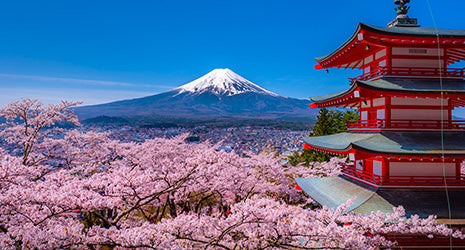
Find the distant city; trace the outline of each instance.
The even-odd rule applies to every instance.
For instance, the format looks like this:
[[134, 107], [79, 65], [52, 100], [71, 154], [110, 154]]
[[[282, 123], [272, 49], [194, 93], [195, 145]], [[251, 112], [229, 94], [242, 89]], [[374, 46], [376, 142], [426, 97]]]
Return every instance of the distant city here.
[[101, 126], [83, 125], [81, 129], [111, 133], [109, 137], [115, 140], [141, 142], [158, 137], [169, 138], [185, 134], [190, 135], [185, 139], [192, 143], [208, 141], [213, 144], [218, 144], [217, 150], [233, 151], [237, 153], [258, 153], [265, 152], [283, 154], [289, 154], [302, 149], [303, 142], [302, 138], [309, 135], [311, 131], [300, 130], [280, 129], [264, 127], [259, 128], [248, 126], [221, 128], [216, 128], [200, 126], [189, 128], [150, 128], [126, 126]]

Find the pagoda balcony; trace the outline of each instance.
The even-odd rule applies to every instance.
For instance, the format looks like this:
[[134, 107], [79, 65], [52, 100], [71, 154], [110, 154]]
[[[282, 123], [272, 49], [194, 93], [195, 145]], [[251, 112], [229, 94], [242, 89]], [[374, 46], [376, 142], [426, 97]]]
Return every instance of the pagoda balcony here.
[[452, 187], [465, 187], [465, 175], [453, 176], [446, 176], [445, 178], [442, 176], [383, 176], [374, 174], [371, 172], [359, 170], [352, 165], [342, 165], [342, 171], [343, 175], [356, 180], [361, 181], [371, 186], [389, 188], [389, 186], [395, 187], [402, 186], [414, 188], [415, 187], [421, 188], [424, 187], [438, 188], [442, 187], [446, 184]]
[[434, 68], [405, 67], [388, 67], [378, 66], [371, 71], [354, 78], [349, 78], [349, 82], [353, 83], [358, 80], [362, 81], [366, 81], [378, 79], [385, 76], [392, 77], [404, 77], [427, 78], [437, 78], [441, 77], [446, 78], [461, 79], [465, 78], [464, 72], [465, 68], [446, 68], [442, 69]]
[[465, 120], [442, 121], [440, 120], [395, 120], [375, 119], [373, 120], [362, 120], [350, 121], [346, 122], [348, 131], [379, 131], [383, 130], [400, 131], [408, 131], [412, 130], [419, 131], [440, 131], [442, 130], [459, 131], [465, 130]]

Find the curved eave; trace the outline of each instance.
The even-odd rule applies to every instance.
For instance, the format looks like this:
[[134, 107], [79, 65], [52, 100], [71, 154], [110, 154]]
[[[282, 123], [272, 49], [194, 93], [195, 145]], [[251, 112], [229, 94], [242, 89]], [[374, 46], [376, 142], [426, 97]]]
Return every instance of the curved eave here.
[[415, 215], [425, 218], [431, 215], [435, 215], [444, 222], [453, 222], [453, 224], [464, 224], [465, 214], [465, 201], [463, 198], [465, 194], [465, 190], [449, 190], [450, 199], [447, 200], [443, 190], [409, 189], [385, 189], [369, 186], [361, 182], [342, 176], [336, 177], [300, 178], [294, 178], [298, 185], [312, 198], [322, 205], [331, 208], [335, 208], [347, 202], [347, 200], [352, 199], [352, 203], [346, 210], [362, 214], [370, 214], [377, 211], [388, 213], [392, 212], [393, 207], [404, 206], [407, 217]]
[[357, 141], [364, 140], [374, 135], [376, 133], [352, 133], [344, 132], [346, 133], [341, 133], [323, 136], [309, 137], [303, 137], [304, 142], [311, 146], [313, 148], [322, 151], [338, 153], [343, 154], [348, 154], [351, 150], [354, 142]]
[[[354, 68], [359, 68], [363, 66], [359, 63], [356, 63], [364, 57], [363, 48], [366, 44], [370, 44], [370, 47], [380, 46], [379, 42], [364, 39], [358, 40], [357, 37], [359, 33], [365, 33], [373, 35], [374, 34], [387, 37], [402, 37], [402, 39], [417, 38], [434, 39], [433, 43], [439, 34], [439, 38], [452, 39], [459, 39], [460, 43], [456, 45], [454, 40], [451, 44], [455, 46], [463, 47], [463, 42], [465, 42], [465, 30], [459, 29], [440, 29], [416, 27], [379, 27], [361, 23], [359, 23], [354, 33], [347, 41], [334, 51], [327, 55], [314, 58], [318, 64], [314, 67], [318, 69], [335, 67]], [[336, 55], [336, 57], [345, 53], [346, 55], [351, 53], [350, 59], [353, 59], [350, 63], [347, 58], [332, 62], [328, 62], [328, 60], [333, 60]], [[357, 53], [349, 51], [356, 50]], [[353, 57], [356, 53], [357, 57]], [[451, 60], [454, 62], [458, 60]]]
[[446, 157], [465, 157], [465, 150], [445, 150], [443, 151], [439, 150], [427, 152], [411, 152], [413, 153], [405, 152], [389, 151], [373, 150], [370, 148], [364, 147], [357, 145], [353, 145], [351, 144], [350, 148], [356, 150], [360, 151], [377, 155], [384, 155], [389, 156], [387, 155], [408, 156], [414, 156], [435, 157], [442, 157], [443, 155]]
[[[403, 93], [422, 94], [427, 95], [446, 94], [465, 95], [465, 89], [454, 89], [446, 88], [440, 89], [439, 80], [437, 80], [438, 84], [437, 88], [405, 88], [399, 85], [396, 85], [390, 82], [383, 79], [372, 81], [362, 81], [358, 80], [354, 82], [353, 86], [357, 86], [358, 87], [376, 91], [394, 92]], [[426, 80], [421, 80], [424, 81]]]
[[361, 29], [362, 25], [362, 23], [359, 23], [353, 35], [343, 44], [337, 49], [333, 52], [327, 55], [326, 55], [314, 58], [321, 66], [321, 63], [329, 59], [335, 55], [340, 51], [344, 49], [348, 45], [352, 42], [354, 41]]
[[331, 94], [319, 96], [310, 97], [310, 100], [314, 102], [314, 103], [318, 108], [336, 106], [346, 106], [351, 103], [358, 103], [357, 99], [360, 99], [360, 97], [355, 97], [354, 93], [353, 92], [357, 89], [358, 85], [354, 84], [349, 89], [341, 91]]
[[457, 151], [444, 151], [444, 153], [441, 151], [426, 153], [414, 152], [416, 153], [394, 152], [390, 152], [375, 150], [368, 148], [355, 145], [351, 143], [349, 146], [343, 149], [333, 149], [333, 148], [310, 145], [310, 148], [314, 149], [318, 151], [327, 153], [335, 155], [344, 155], [346, 156], [350, 154], [358, 151], [360, 152], [369, 153], [374, 155], [378, 155], [383, 156], [381, 155], [390, 156], [394, 155], [397, 156], [413, 156], [432, 157], [436, 157], [440, 158], [444, 155], [445, 157], [465, 157], [465, 150]]
[[382, 34], [396, 36], [422, 37], [429, 38], [436, 38], [438, 34], [442, 38], [455, 38], [460, 39], [465, 38], [465, 29], [441, 29], [418, 27], [379, 27], [362, 23], [360, 23], [361, 28], [364, 30], [379, 34]]
[[350, 146], [346, 148], [342, 149], [334, 149], [326, 147], [312, 145], [307, 143], [308, 147], [311, 149], [313, 149], [322, 152], [334, 155], [344, 155], [346, 156], [352, 153], [352, 147]]
[[[453, 99], [455, 107], [464, 106], [465, 104], [465, 98], [462, 97], [465, 95], [465, 81], [461, 80], [447, 81], [442, 81], [442, 85], [443, 89], [441, 91], [439, 80], [412, 79], [390, 78], [383, 78], [373, 81], [362, 81], [358, 80], [353, 83], [350, 88], [336, 93], [326, 95], [311, 97], [310, 98], [318, 108], [335, 106], [344, 107], [355, 107], [359, 106], [359, 102], [368, 97], [372, 98], [384, 96], [409, 96], [435, 98], [440, 94], [442, 94], [449, 98]], [[361, 97], [356, 97], [355, 91], [359, 91], [358, 96]]]
[[[345, 132], [326, 136], [312, 137], [307, 137], [303, 138], [304, 142], [308, 144], [312, 148], [325, 152], [337, 154], [347, 154], [355, 151], [359, 151], [378, 155], [419, 156], [442, 157], [443, 154], [447, 157], [465, 157], [465, 133], [444, 133], [442, 137], [440, 132], [387, 132], [361, 133]], [[441, 149], [441, 137], [444, 139], [444, 144], [446, 148]]]
[[[336, 208], [341, 205], [352, 199], [352, 203], [347, 209], [348, 211], [352, 211], [363, 205], [365, 203], [376, 194], [377, 188], [357, 183], [357, 184], [341, 176], [336, 177], [310, 178], [295, 178], [296, 183], [301, 187], [303, 191], [307, 193], [311, 198], [315, 200], [320, 204], [329, 208]], [[388, 203], [383, 205], [388, 209], [382, 209], [377, 205], [377, 209], [386, 212], [392, 212], [393, 205]]]

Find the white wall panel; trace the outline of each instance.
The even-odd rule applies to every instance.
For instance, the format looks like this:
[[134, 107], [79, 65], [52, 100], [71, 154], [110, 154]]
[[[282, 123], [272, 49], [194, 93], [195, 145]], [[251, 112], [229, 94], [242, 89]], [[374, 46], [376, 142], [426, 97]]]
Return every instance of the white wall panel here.
[[[443, 163], [441, 162], [436, 163], [430, 162], [391, 162], [389, 165], [389, 174], [392, 176], [443, 176]], [[444, 163], [444, 165], [446, 176], [455, 176], [455, 163]]]
[[368, 64], [372, 62], [373, 60], [373, 55], [371, 55], [367, 57], [364, 59], [364, 64]]
[[366, 100], [361, 102], [361, 107], [364, 108], [371, 107], [371, 100]]
[[385, 119], [385, 109], [378, 109], [377, 112], [377, 119]]
[[355, 166], [356, 164], [356, 169], [362, 171], [364, 170], [363, 164], [363, 160], [357, 160]]
[[398, 119], [419, 120], [448, 120], [448, 110], [443, 110], [443, 116], [441, 116], [441, 110], [416, 109], [392, 109], [391, 112], [391, 119], [395, 120]]
[[366, 111], [362, 111], [361, 114], [361, 120], [368, 120], [368, 112]]
[[382, 176], [382, 171], [383, 163], [382, 161], [373, 160], [373, 174]]
[[387, 63], [387, 61], [385, 60], [381, 60], [383, 61], [379, 61], [378, 66], [382, 67], [386, 67]]
[[373, 99], [373, 105], [374, 107], [379, 106], [381, 106], [385, 105], [385, 98], [376, 98], [378, 99]]
[[[441, 99], [433, 99], [427, 98], [429, 99], [421, 98], [412, 98], [396, 97], [392, 97], [391, 100], [391, 105], [417, 105], [440, 106], [441, 104]], [[447, 100], [442, 98], [443, 102], [443, 106], [447, 106]], [[438, 85], [439, 87], [439, 82]]]
[[431, 59], [406, 59], [392, 58], [391, 63], [392, 67], [401, 67], [412, 68], [412, 66], [416, 68], [439, 68], [440, 62], [441, 62], [441, 67], [443, 67], [443, 65], [442, 61]]
[[384, 57], [382, 56], [386, 56], [386, 49], [383, 49], [383, 50], [376, 52], [375, 57], [375, 59], [378, 59]]
[[[438, 49], [436, 48], [417, 48], [399, 47], [393, 47], [392, 50], [392, 54], [395, 55], [409, 55], [422, 56], [420, 55], [429, 56], [438, 56]], [[442, 57], [444, 53], [444, 49], [440, 49], [440, 54]]]

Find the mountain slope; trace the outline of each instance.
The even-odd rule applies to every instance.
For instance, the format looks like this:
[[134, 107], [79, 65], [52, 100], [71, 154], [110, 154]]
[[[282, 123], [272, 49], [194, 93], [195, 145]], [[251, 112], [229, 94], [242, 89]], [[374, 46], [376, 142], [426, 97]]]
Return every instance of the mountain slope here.
[[81, 120], [99, 116], [111, 116], [127, 118], [154, 118], [158, 119], [165, 118], [200, 119], [234, 118], [249, 119], [286, 119], [305, 118], [309, 120], [316, 118], [316, 111], [308, 108], [310, 101], [281, 96], [256, 85], [228, 69], [216, 69], [196, 80], [167, 92], [146, 97], [103, 104], [76, 108], [75, 111]]

